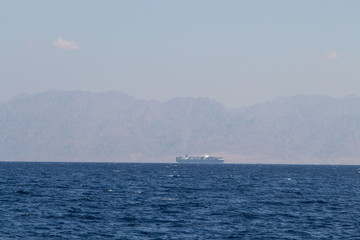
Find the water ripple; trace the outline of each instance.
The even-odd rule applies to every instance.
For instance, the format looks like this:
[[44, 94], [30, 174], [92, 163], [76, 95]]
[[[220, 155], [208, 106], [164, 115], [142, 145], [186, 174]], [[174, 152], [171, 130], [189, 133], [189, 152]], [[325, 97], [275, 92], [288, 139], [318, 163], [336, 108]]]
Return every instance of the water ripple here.
[[236, 239], [360, 239], [360, 190], [360, 181], [359, 168], [352, 166], [312, 166], [248, 165], [190, 166], [167, 164], [128, 164], [32, 163], [0, 163], [0, 239]]

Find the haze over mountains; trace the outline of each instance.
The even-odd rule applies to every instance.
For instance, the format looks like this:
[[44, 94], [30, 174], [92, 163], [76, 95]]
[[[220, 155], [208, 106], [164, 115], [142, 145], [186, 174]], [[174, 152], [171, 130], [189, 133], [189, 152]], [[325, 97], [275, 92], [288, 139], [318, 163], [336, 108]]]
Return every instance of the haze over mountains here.
[[0, 160], [29, 161], [113, 161], [174, 162], [177, 155], [190, 154], [214, 154], [224, 156], [227, 162], [268, 163], [318, 163], [341, 164], [360, 164], [360, 97], [352, 96], [341, 99], [324, 96], [297, 96], [286, 98], [278, 98], [273, 101], [257, 104], [251, 107], [236, 109], [227, 109], [219, 103], [210, 99], [176, 98], [163, 102], [152, 100], [142, 100], [117, 92], [108, 92], [99, 94], [75, 91], [67, 92], [50, 91], [45, 93], [30, 95], [22, 95], [0, 104]]

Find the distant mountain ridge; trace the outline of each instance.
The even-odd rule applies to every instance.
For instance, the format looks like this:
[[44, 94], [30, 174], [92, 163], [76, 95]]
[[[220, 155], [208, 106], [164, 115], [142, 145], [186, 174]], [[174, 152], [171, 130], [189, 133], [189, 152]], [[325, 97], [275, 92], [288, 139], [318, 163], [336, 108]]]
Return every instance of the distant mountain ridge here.
[[33, 161], [137, 161], [150, 162], [155, 161], [174, 162], [175, 156], [190, 153], [198, 154], [205, 153], [221, 154], [231, 162], [288, 163], [336, 163], [359, 164], [360, 150], [360, 97], [352, 96], [340, 99], [324, 96], [299, 96], [278, 98], [273, 101], [257, 104], [251, 107], [236, 109], [227, 109], [218, 102], [204, 98], [175, 98], [165, 102], [150, 100], [140, 100], [128, 95], [115, 91], [98, 94], [78, 91], [61, 92], [57, 91], [51, 91], [39, 94], [22, 95], [0, 104], [0, 160]]

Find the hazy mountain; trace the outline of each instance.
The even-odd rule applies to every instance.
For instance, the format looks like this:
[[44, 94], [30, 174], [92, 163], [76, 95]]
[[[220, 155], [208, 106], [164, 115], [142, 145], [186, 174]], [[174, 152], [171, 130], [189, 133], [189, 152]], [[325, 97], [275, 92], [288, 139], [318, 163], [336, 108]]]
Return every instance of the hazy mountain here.
[[202, 98], [177, 98], [164, 102], [142, 100], [117, 92], [110, 92], [99, 94], [84, 92], [63, 92], [51, 91], [46, 93], [31, 95], [20, 95], [9, 101], [0, 104], [0, 160], [73, 161], [162, 161], [173, 162], [176, 155], [187, 153], [207, 153], [222, 154], [232, 162], [335, 163], [356, 163], [360, 156], [360, 98], [355, 96], [339, 99], [323, 96], [298, 96], [286, 98], [278, 98], [271, 102], [261, 103], [248, 108], [234, 109], [227, 109], [215, 101]]

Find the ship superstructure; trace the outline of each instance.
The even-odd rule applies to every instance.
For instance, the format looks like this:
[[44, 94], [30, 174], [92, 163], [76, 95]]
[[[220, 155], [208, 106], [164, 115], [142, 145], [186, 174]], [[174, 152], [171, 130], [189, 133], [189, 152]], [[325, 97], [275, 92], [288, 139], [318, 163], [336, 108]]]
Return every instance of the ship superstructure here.
[[199, 157], [200, 156], [189, 156], [185, 155], [185, 157], [176, 157], [176, 161], [177, 163], [194, 164], [223, 164], [224, 162], [223, 158], [221, 157], [215, 157], [207, 155]]

